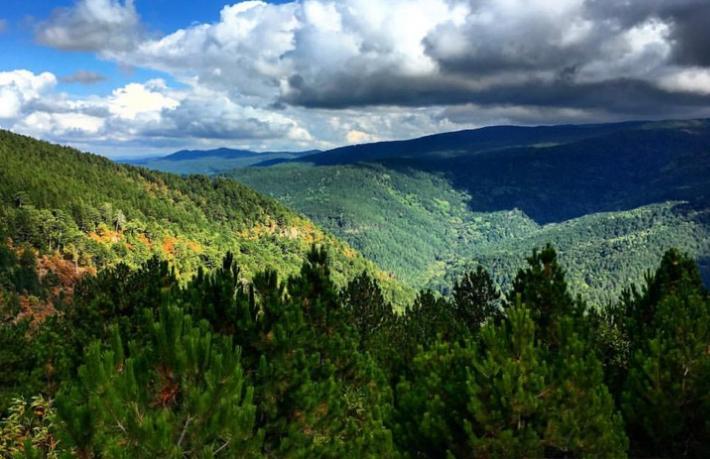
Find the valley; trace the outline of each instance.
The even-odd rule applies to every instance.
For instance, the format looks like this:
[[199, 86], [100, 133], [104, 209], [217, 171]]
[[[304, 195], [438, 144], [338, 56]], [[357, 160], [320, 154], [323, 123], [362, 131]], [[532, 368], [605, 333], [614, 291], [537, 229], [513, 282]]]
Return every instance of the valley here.
[[[445, 294], [452, 279], [479, 263], [493, 273], [500, 286], [508, 286], [511, 279], [503, 273], [513, 272], [525, 263], [522, 254], [550, 242], [558, 249], [576, 292], [601, 305], [619, 296], [621, 286], [642, 281], [647, 267], [658, 262], [664, 250], [677, 246], [699, 260], [706, 260], [710, 253], [708, 218], [710, 183], [709, 122], [692, 121], [685, 123], [654, 123], [580, 127], [486, 129], [393, 143], [364, 145], [308, 156], [268, 167], [246, 167], [225, 174], [277, 199], [317, 222], [409, 285], [426, 285]], [[703, 277], [710, 279], [709, 267], [703, 262]], [[520, 146], [527, 142], [537, 146]]]

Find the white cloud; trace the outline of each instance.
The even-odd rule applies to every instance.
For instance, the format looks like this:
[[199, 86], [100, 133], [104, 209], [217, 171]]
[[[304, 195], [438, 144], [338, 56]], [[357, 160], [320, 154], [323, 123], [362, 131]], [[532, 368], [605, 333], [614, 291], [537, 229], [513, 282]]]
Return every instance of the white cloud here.
[[16, 71], [0, 72], [0, 117], [5, 119], [17, 117], [26, 105], [40, 97], [41, 95], [55, 86], [57, 81], [55, 76], [49, 73], [44, 73], [36, 75], [26, 70], [14, 70]]
[[[280, 149], [302, 146], [306, 148], [318, 142], [304, 125], [286, 114], [234, 102], [225, 93], [197, 86], [178, 90], [169, 87], [163, 80], [157, 79], [141, 83], [131, 83], [116, 89], [106, 97], [78, 97], [55, 91], [57, 78], [49, 73], [37, 74], [24, 70], [0, 73], [0, 118], [3, 127], [34, 136], [76, 145], [127, 144], [140, 144], [160, 147], [210, 144], [215, 145], [237, 142], [238, 147], [268, 149], [272, 142], [281, 142]], [[147, 149], [141, 148], [137, 153], [145, 153]]]
[[[431, 106], [454, 103], [515, 103], [504, 99], [522, 91], [513, 91], [510, 96], [500, 95], [499, 88], [552, 85], [562, 74], [569, 84], [586, 84], [633, 78], [663, 88], [658, 82], [672, 59], [674, 22], [651, 15], [628, 26], [623, 18], [607, 12], [600, 19], [597, 4], [581, 0], [477, 0], [391, 0], [383, 3], [366, 0], [302, 0], [284, 4], [249, 1], [224, 7], [216, 23], [194, 25], [157, 39], [144, 40], [134, 48], [107, 53], [121, 63], [165, 71], [184, 82], [225, 92], [238, 103], [267, 105], [274, 102], [296, 105], [337, 108], [372, 105], [398, 105]], [[492, 98], [486, 91], [497, 93]]]
[[356, 130], [352, 130], [347, 132], [346, 137], [346, 141], [351, 144], [357, 144], [377, 141], [379, 138], [375, 135], [370, 134], [362, 131]]
[[58, 113], [34, 112], [29, 115], [19, 122], [16, 128], [26, 133], [32, 133], [39, 136], [44, 136], [49, 133], [53, 136], [62, 136], [71, 135], [82, 136], [99, 134], [105, 126], [105, 120], [98, 117], [87, 115], [80, 113]]
[[109, 110], [112, 114], [124, 119], [134, 120], [140, 117], [144, 120], [154, 120], [158, 118], [163, 110], [174, 110], [181, 104], [178, 100], [165, 94], [168, 89], [164, 81], [159, 79], [150, 81], [145, 84], [133, 83], [129, 84], [125, 87], [114, 90], [112, 95], [109, 100]]
[[[684, 66], [676, 63], [679, 41], [695, 34], [678, 35], [694, 28], [683, 27], [675, 2], [560, 0], [301, 0], [280, 4], [248, 0], [223, 7], [217, 22], [197, 24], [160, 36], [148, 37], [132, 0], [76, 0], [73, 6], [58, 11], [36, 31], [39, 41], [63, 49], [96, 51], [99, 56], [124, 65], [163, 71], [183, 84], [176, 90], [160, 80], [130, 83], [103, 98], [79, 98], [58, 94], [32, 98], [11, 84], [0, 85], [0, 117], [27, 120], [27, 109], [50, 114], [76, 113], [104, 120], [102, 125], [83, 119], [35, 119], [49, 132], [79, 132], [109, 141], [140, 142], [151, 145], [224, 144], [266, 149], [326, 147], [382, 139], [407, 137], [498, 122], [602, 121], [606, 119], [655, 116], [659, 113], [700, 113], [705, 106], [699, 98], [710, 96], [708, 66]], [[699, 46], [684, 42], [685, 60]], [[703, 6], [701, 0], [683, 0], [684, 8]]]
[[671, 71], [665, 76], [661, 78], [661, 85], [670, 90], [710, 95], [710, 69], [704, 68], [690, 68], [686, 69], [675, 69]]
[[132, 0], [77, 0], [72, 7], [56, 9], [49, 20], [39, 25], [36, 31], [38, 40], [47, 45], [66, 50], [91, 51], [106, 51], [128, 49], [139, 40], [142, 30], [139, 17]]

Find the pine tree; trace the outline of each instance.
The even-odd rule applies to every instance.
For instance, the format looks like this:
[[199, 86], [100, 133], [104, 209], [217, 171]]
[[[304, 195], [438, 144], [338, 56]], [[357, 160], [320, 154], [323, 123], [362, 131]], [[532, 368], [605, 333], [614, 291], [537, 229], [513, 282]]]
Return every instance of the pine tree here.
[[529, 308], [532, 314], [532, 318], [538, 329], [538, 337], [547, 346], [554, 347], [559, 344], [559, 330], [557, 329], [558, 319], [567, 315], [581, 316], [583, 309], [583, 305], [572, 297], [568, 290], [564, 271], [558, 262], [556, 252], [549, 244], [542, 251], [534, 250], [532, 256], [527, 259], [528, 266], [520, 270], [515, 278], [505, 306], [513, 308], [518, 300]]
[[346, 309], [348, 320], [354, 327], [359, 337], [361, 351], [372, 351], [377, 355], [384, 351], [381, 347], [385, 329], [390, 326], [394, 320], [394, 313], [391, 306], [385, 299], [383, 293], [376, 281], [369, 276], [367, 272], [363, 272], [348, 283], [342, 294], [342, 303]]
[[460, 280], [455, 283], [453, 290], [453, 315], [458, 322], [464, 325], [467, 331], [472, 334], [477, 332], [481, 325], [488, 320], [496, 318], [499, 312], [498, 304], [501, 294], [497, 289], [490, 275], [484, 268], [479, 266], [476, 270], [465, 274]]
[[507, 309], [505, 322], [498, 326], [487, 326], [482, 331], [482, 345], [486, 351], [475, 363], [468, 380], [468, 390], [469, 396], [468, 411], [472, 417], [466, 424], [469, 435], [469, 440], [475, 456], [492, 457], [542, 457], [544, 452], [545, 404], [550, 391], [548, 387], [550, 370], [544, 359], [541, 348], [536, 344], [535, 325], [527, 308], [514, 307]]
[[[382, 373], [369, 356], [358, 351], [358, 336], [348, 324], [337, 289], [330, 279], [327, 252], [314, 248], [310, 253], [299, 275], [288, 279], [288, 295], [269, 295], [265, 298], [257, 298], [263, 309], [263, 317], [259, 322], [262, 338], [258, 341], [262, 357], [255, 376], [260, 425], [264, 426], [266, 436], [265, 453], [291, 457], [388, 457], [392, 455], [392, 437], [384, 422], [389, 414], [390, 394]], [[276, 284], [276, 279], [267, 277], [261, 280]], [[262, 286], [254, 288], [257, 293], [264, 290]]]
[[710, 453], [710, 343], [710, 299], [701, 282], [696, 263], [677, 251], [669, 251], [664, 256], [658, 271], [648, 278], [644, 291], [626, 297], [626, 331], [629, 336], [632, 354], [622, 400], [622, 404], [632, 442], [633, 454], [672, 457], [707, 457]]
[[509, 309], [502, 325], [485, 327], [482, 333], [483, 356], [475, 364], [468, 383], [470, 397], [469, 412], [473, 421], [468, 424], [471, 445], [476, 456], [493, 457], [624, 457], [628, 441], [623, 432], [621, 417], [616, 414], [612, 398], [603, 382], [602, 368], [594, 353], [590, 352], [586, 342], [577, 335], [569, 318], [560, 319], [557, 349], [551, 350], [536, 339], [537, 327], [528, 308], [520, 304]]
[[86, 362], [79, 370], [79, 380], [59, 394], [56, 403], [62, 424], [60, 431], [63, 439], [85, 457], [249, 457], [259, 456], [261, 437], [254, 427], [256, 409], [253, 403], [253, 389], [248, 386], [240, 362], [240, 353], [229, 338], [217, 336], [211, 333], [206, 322], [195, 323], [178, 308], [164, 306], [161, 311], [159, 320], [154, 322], [148, 313], [145, 319], [149, 322], [150, 338], [148, 343], [131, 342], [126, 355], [118, 329], [114, 326], [111, 350], [103, 350], [99, 342], [92, 344], [87, 351]]
[[467, 378], [477, 357], [477, 350], [472, 346], [456, 343], [437, 342], [430, 348], [419, 353], [411, 362], [409, 375], [404, 377], [396, 386], [396, 398], [397, 402], [394, 427], [395, 439], [400, 448], [415, 457], [443, 457], [447, 454], [454, 454], [458, 457], [465, 457], [470, 448], [464, 422], [468, 416]]
[[[255, 302], [253, 286], [247, 286], [241, 277], [241, 271], [234, 258], [233, 253], [227, 253], [223, 260], [221, 267], [209, 273], [200, 268], [197, 274], [183, 290], [180, 296], [186, 310], [190, 312], [196, 318], [207, 320], [216, 333], [231, 336], [242, 349], [242, 356], [245, 366], [254, 366], [258, 362], [259, 354], [255, 347], [257, 339], [257, 322], [260, 313]], [[262, 274], [256, 274], [259, 280], [254, 282], [261, 283]]]

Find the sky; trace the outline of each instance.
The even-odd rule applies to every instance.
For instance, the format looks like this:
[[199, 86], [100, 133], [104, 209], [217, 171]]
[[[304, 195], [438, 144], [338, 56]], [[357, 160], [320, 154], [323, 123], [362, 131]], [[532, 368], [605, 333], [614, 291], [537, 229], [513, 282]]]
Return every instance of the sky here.
[[320, 149], [365, 142], [417, 137], [427, 134], [501, 124], [526, 125], [605, 122], [625, 120], [710, 117], [710, 0], [303, 0], [288, 2], [189, 0], [0, 0], [0, 127], [112, 157], [147, 156], [188, 148], [234, 147], [260, 151]]

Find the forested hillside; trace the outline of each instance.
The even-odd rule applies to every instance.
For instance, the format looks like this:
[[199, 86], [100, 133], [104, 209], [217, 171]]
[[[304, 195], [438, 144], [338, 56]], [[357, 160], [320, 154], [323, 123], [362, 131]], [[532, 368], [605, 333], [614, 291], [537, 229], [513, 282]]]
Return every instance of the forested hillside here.
[[494, 271], [500, 286], [510, 285], [510, 274], [525, 263], [522, 254], [548, 241], [559, 247], [562, 263], [568, 268], [572, 289], [601, 305], [619, 294], [622, 284], [642, 281], [645, 270], [658, 263], [663, 252], [671, 247], [680, 247], [699, 261], [705, 278], [710, 280], [710, 231], [708, 215], [710, 208], [710, 122], [694, 121], [527, 128], [504, 127], [437, 135], [409, 141], [381, 143], [342, 148], [267, 167], [257, 167], [232, 171], [229, 176], [271, 195], [308, 216], [411, 285], [425, 285], [442, 290], [469, 266], [479, 263]]
[[[638, 289], [628, 289], [603, 312], [572, 296], [553, 248], [534, 252], [514, 277], [511, 289], [502, 295], [487, 272], [479, 267], [455, 281], [449, 299], [422, 291], [402, 316], [394, 313], [376, 282], [366, 274], [355, 277], [340, 290], [332, 280], [329, 258], [325, 250], [311, 250], [298, 274], [285, 278], [269, 270], [247, 281], [229, 253], [218, 270], [200, 272], [186, 284], [179, 281], [165, 262], [154, 259], [134, 271], [123, 264], [82, 278], [72, 297], [43, 319], [21, 318], [0, 302], [0, 455], [7, 457], [134, 457], [138, 458], [223, 457], [471, 458], [622, 457], [704, 458], [710, 454], [710, 353], [710, 299], [693, 261], [675, 250], [667, 251], [655, 273]], [[52, 282], [31, 269], [35, 262], [30, 251], [19, 256], [3, 248], [0, 252], [0, 291], [8, 295], [47, 295]]]
[[0, 223], [0, 235], [17, 246], [27, 244], [45, 254], [57, 253], [80, 268], [102, 268], [122, 262], [135, 268], [155, 255], [169, 261], [181, 278], [187, 279], [200, 267], [211, 269], [219, 265], [224, 252], [231, 250], [246, 276], [267, 268], [277, 268], [284, 273], [296, 272], [305, 253], [313, 243], [329, 246], [333, 253], [333, 273], [338, 282], [367, 269], [383, 281], [390, 295], [401, 293], [395, 283], [352, 249], [321, 230], [308, 220], [293, 213], [281, 204], [231, 180], [198, 176], [182, 177], [116, 164], [104, 158], [61, 147], [0, 130]]
[[[206, 457], [642, 457], [708, 457], [710, 441], [710, 299], [694, 259], [707, 250], [706, 217], [697, 201], [657, 203], [622, 212], [596, 213], [559, 223], [540, 225], [520, 210], [472, 212], [469, 195], [451, 187], [446, 178], [417, 170], [404, 174], [378, 164], [311, 167], [284, 165], [268, 170], [275, 185], [288, 170], [296, 182], [318, 184], [302, 202], [340, 214], [329, 225], [359, 237], [376, 236], [392, 255], [412, 259], [408, 282], [419, 292], [415, 298], [353, 250], [277, 202], [226, 178], [180, 177], [112, 163], [106, 159], [0, 131], [0, 229], [0, 457]], [[361, 214], [382, 227], [363, 228], [350, 225], [349, 220]], [[325, 206], [324, 193], [337, 188], [344, 190]], [[679, 243], [693, 250], [692, 257], [670, 247]], [[417, 219], [417, 232], [407, 233], [409, 219]], [[560, 253], [545, 243], [551, 239], [559, 243]], [[320, 180], [310, 172], [333, 172]], [[428, 289], [436, 284], [443, 296]]]

